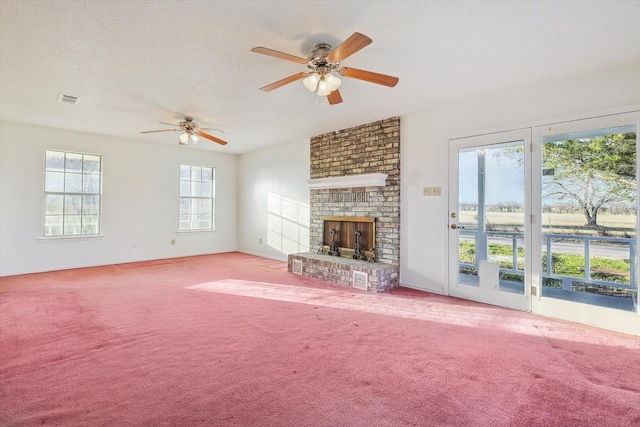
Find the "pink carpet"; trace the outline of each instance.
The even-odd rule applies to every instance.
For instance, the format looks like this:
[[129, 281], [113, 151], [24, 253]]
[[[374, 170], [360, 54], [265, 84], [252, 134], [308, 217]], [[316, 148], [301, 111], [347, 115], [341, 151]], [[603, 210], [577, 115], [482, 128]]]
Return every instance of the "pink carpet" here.
[[385, 294], [371, 294], [287, 273], [285, 263], [233, 253], [0, 278], [0, 426], [60, 425], [65, 426], [640, 426], [640, 339], [511, 310], [401, 288]]

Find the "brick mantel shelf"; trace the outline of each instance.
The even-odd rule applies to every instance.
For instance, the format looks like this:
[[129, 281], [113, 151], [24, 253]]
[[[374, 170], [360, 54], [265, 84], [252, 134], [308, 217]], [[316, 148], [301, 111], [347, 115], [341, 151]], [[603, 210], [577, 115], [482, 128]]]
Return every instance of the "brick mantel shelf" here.
[[311, 179], [306, 181], [310, 189], [330, 189], [341, 188], [364, 187], [384, 187], [386, 184], [387, 174], [379, 173], [373, 173], [369, 174], [350, 175], [334, 177]]

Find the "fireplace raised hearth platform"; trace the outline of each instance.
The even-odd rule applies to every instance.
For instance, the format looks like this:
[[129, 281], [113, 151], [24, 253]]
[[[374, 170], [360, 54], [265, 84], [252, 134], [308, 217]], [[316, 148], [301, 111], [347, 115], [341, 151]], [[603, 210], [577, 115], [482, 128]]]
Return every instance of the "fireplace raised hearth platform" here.
[[294, 273], [327, 281], [372, 292], [383, 292], [399, 286], [399, 272], [397, 266], [383, 263], [374, 263], [342, 257], [315, 254], [310, 252], [292, 254], [288, 255], [288, 271]]

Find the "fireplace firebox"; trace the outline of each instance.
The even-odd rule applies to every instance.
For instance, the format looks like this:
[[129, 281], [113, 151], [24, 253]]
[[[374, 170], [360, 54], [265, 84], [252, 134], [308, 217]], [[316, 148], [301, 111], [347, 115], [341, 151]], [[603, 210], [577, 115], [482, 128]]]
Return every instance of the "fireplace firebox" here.
[[369, 217], [361, 217], [323, 216], [323, 241], [318, 251], [319, 254], [324, 254], [356, 259], [372, 261], [376, 259], [376, 219]]

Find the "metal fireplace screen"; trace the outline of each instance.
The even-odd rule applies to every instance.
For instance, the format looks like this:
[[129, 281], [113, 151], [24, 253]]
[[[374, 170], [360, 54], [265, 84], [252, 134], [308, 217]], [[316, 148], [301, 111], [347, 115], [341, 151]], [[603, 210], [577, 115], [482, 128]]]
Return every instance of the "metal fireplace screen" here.
[[[329, 249], [333, 239], [337, 245], [341, 256], [352, 257], [354, 253], [358, 243], [363, 252], [369, 257], [372, 255], [371, 249], [376, 247], [376, 243], [375, 238], [376, 234], [375, 225], [375, 218], [367, 217], [348, 217], [324, 216], [322, 218], [324, 226], [323, 231], [323, 245], [326, 253]], [[336, 230], [332, 235], [331, 230]]]

